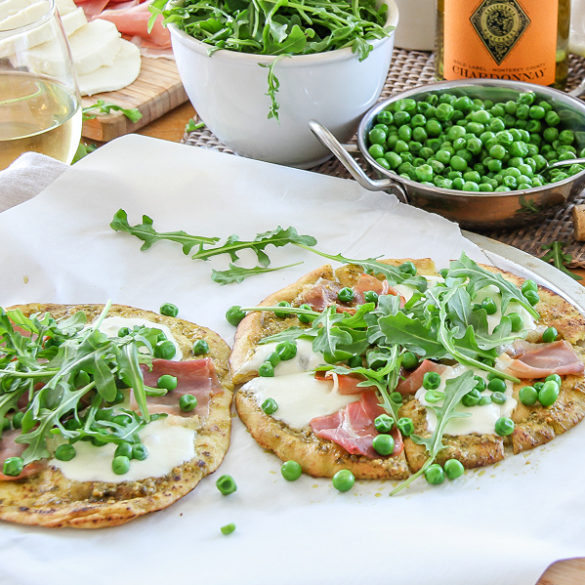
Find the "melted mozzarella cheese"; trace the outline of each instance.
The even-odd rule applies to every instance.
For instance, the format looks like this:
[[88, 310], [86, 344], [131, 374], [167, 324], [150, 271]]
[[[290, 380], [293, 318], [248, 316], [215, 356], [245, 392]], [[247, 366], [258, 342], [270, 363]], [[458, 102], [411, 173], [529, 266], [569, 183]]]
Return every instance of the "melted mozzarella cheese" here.
[[195, 454], [195, 431], [178, 424], [173, 424], [172, 417], [159, 419], [146, 425], [139, 433], [140, 438], [148, 452], [148, 457], [144, 461], [130, 460], [130, 470], [125, 474], [121, 475], [115, 474], [112, 470], [112, 462], [115, 450], [115, 445], [109, 444], [99, 447], [85, 441], [79, 441], [74, 444], [77, 454], [71, 461], [62, 461], [55, 459], [49, 460], [50, 465], [57, 468], [69, 479], [76, 481], [98, 481], [116, 483], [127, 481], [136, 481], [151, 477], [161, 477], [170, 472], [172, 468], [194, 458]]
[[[293, 359], [281, 361], [274, 369], [275, 376], [281, 376], [295, 373], [311, 371], [320, 365], [324, 365], [325, 361], [322, 354], [312, 350], [312, 341], [299, 339], [295, 342], [297, 347], [297, 353]], [[276, 349], [277, 343], [268, 343], [256, 346], [253, 356], [242, 365], [236, 374], [243, 374], [251, 372], [257, 372], [260, 367]]]
[[349, 403], [360, 399], [360, 394], [344, 395], [338, 393], [336, 384], [316, 380], [311, 372], [303, 372], [293, 374], [270, 377], [257, 377], [246, 383], [241, 389], [253, 393], [259, 406], [268, 398], [273, 398], [279, 407], [271, 416], [284, 422], [292, 428], [300, 429], [307, 425], [313, 418], [334, 413], [343, 408]]
[[164, 333], [168, 340], [172, 342], [177, 350], [172, 360], [182, 360], [182, 353], [180, 347], [169, 328], [166, 325], [142, 318], [134, 317], [111, 316], [104, 319], [98, 329], [103, 333], [109, 337], [117, 337], [120, 329], [124, 327], [132, 328], [143, 326], [158, 329]]
[[[501, 417], [509, 417], [517, 404], [516, 400], [512, 397], [513, 385], [511, 381], [506, 381], [506, 402], [502, 405], [491, 402], [486, 405], [467, 407], [460, 403], [454, 411], [468, 414], [468, 416], [451, 419], [446, 426], [445, 433], [451, 435], [461, 435], [474, 433], [481, 434], [494, 434], [495, 422]], [[446, 380], [457, 377], [470, 370], [477, 376], [487, 379], [487, 372], [460, 365], [455, 367], [448, 367], [441, 375], [441, 383], [437, 390], [441, 392], [445, 390]], [[437, 420], [435, 414], [430, 408], [426, 408], [426, 414], [427, 424], [430, 432], [434, 432]], [[415, 398], [425, 406], [430, 406], [425, 399], [426, 390], [422, 387], [416, 391]], [[491, 395], [491, 391], [486, 389], [481, 395]]]

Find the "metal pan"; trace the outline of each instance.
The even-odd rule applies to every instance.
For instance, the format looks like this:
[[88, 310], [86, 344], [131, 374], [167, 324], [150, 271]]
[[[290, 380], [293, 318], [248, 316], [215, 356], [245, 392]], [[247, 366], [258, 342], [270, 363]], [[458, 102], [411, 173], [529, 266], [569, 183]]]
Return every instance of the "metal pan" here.
[[[538, 99], [544, 99], [552, 105], [561, 117], [563, 127], [572, 129], [576, 133], [578, 150], [585, 147], [585, 103], [573, 96], [551, 88], [527, 83], [498, 80], [479, 79], [444, 82], [427, 85], [397, 94], [373, 107], [363, 117], [357, 130], [357, 145], [343, 145], [323, 126], [316, 121], [308, 123], [313, 133], [341, 162], [360, 185], [370, 190], [384, 190], [394, 193], [402, 201], [441, 215], [458, 222], [465, 228], [477, 231], [508, 227], [539, 220], [550, 207], [566, 203], [568, 199], [581, 191], [585, 182], [585, 171], [561, 181], [535, 188], [500, 193], [470, 192], [432, 187], [410, 180], [384, 168], [375, 161], [368, 151], [366, 140], [367, 134], [374, 124], [377, 114], [393, 102], [405, 98], [413, 98], [419, 100], [432, 93], [439, 94], [446, 91], [458, 95], [466, 95], [472, 98], [490, 99], [497, 102], [515, 99], [519, 94], [531, 91], [537, 94]], [[350, 153], [358, 151], [381, 176], [378, 180], [371, 179], [358, 164]]]

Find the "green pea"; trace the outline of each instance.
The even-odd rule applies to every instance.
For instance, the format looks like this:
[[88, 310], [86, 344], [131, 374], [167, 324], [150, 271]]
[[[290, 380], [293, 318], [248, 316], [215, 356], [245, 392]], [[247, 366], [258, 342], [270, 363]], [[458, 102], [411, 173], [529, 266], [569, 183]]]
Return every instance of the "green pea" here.
[[55, 451], [55, 458], [62, 461], [69, 461], [73, 459], [76, 455], [76, 450], [73, 445], [68, 443], [65, 443], [58, 446]]
[[373, 303], [377, 304], [379, 296], [375, 291], [366, 291], [364, 294], [364, 300], [369, 303]]
[[190, 394], [185, 394], [180, 397], [179, 402], [179, 406], [181, 411], [185, 412], [189, 412], [195, 409], [197, 405], [197, 399], [194, 395]]
[[[274, 314], [277, 318], [282, 318], [282, 319], [286, 318], [290, 316], [290, 313], [285, 310], [276, 310], [275, 309]], [[290, 302], [286, 301], [281, 301], [277, 303], [277, 306], [282, 307], [286, 307], [290, 308], [291, 306]]]
[[226, 319], [232, 326], [237, 326], [240, 322], [246, 315], [239, 305], [234, 305], [227, 310], [226, 315]]
[[542, 341], [545, 343], [551, 343], [555, 341], [557, 337], [558, 333], [558, 332], [555, 327], [549, 327], [543, 332], [542, 337]]
[[534, 388], [538, 391], [543, 387], [544, 383], [545, 382], [537, 382], [533, 384]]
[[524, 325], [524, 323], [522, 317], [517, 313], [512, 312], [514, 313], [508, 313], [507, 316], [510, 320], [511, 325], [513, 333], [514, 332], [518, 332], [522, 330]]
[[141, 443], [136, 443], [132, 445], [132, 459], [138, 460], [140, 461], [145, 460], [148, 456], [148, 451], [146, 447]]
[[334, 488], [341, 492], [346, 492], [350, 490], [353, 486], [355, 482], [355, 478], [352, 472], [346, 469], [342, 469], [335, 473], [332, 479], [332, 483]]
[[402, 357], [401, 363], [403, 367], [409, 370], [412, 370], [418, 366], [419, 361], [416, 355], [412, 352], [408, 351], [403, 354]]
[[486, 388], [486, 382], [484, 378], [480, 376], [474, 375], [474, 380], [476, 381], [476, 385], [473, 388], [479, 392], [483, 392]]
[[[301, 314], [297, 314], [298, 318], [301, 323], [308, 323], [312, 322], [315, 318], [315, 317], [311, 315]], [[312, 310], [312, 308], [309, 304], [305, 303], [302, 303], [299, 308], [307, 310]]]
[[528, 406], [534, 405], [538, 399], [538, 391], [532, 386], [525, 386], [520, 389], [518, 396], [521, 403]]
[[231, 494], [237, 491], [237, 485], [235, 481], [231, 475], [225, 474], [216, 479], [216, 486], [222, 495], [226, 496]]
[[130, 467], [130, 459], [126, 456], [120, 455], [114, 457], [112, 461], [112, 470], [115, 474], [120, 475], [124, 475], [129, 471]]
[[477, 406], [481, 398], [481, 394], [477, 389], [473, 389], [462, 397], [461, 402], [464, 406], [469, 407]]
[[411, 418], [407, 417], [402, 417], [396, 423], [397, 427], [403, 436], [407, 437], [411, 435], [414, 431], [414, 424]]
[[289, 341], [278, 343], [275, 349], [279, 356], [282, 361], [287, 361], [294, 358], [297, 353], [297, 346], [295, 342]]
[[538, 399], [542, 406], [546, 407], [550, 406], [555, 403], [559, 395], [559, 385], [553, 380], [544, 383], [544, 384], [538, 393]]
[[559, 388], [562, 384], [562, 379], [560, 375], [558, 374], [552, 374], [548, 376], [547, 376], [545, 380], [546, 382], [551, 381], [553, 381], [558, 384]]
[[494, 391], [490, 398], [492, 402], [498, 404], [504, 404], [507, 400], [507, 398], [504, 392], [496, 391]]
[[383, 110], [377, 114], [376, 119], [378, 122], [383, 124], [390, 125], [393, 123], [393, 113], [388, 110]]
[[385, 132], [380, 128], [374, 128], [368, 132], [368, 138], [371, 144], [379, 144], [384, 145], [387, 138], [387, 132]]
[[525, 297], [533, 307], [535, 305], [539, 302], [540, 299], [538, 293], [532, 290], [527, 290], [524, 294]]
[[19, 411], [15, 413], [12, 417], [12, 427], [15, 429], [21, 428], [22, 424], [22, 420], [24, 416], [24, 412]]
[[441, 383], [441, 379], [440, 375], [436, 372], [426, 372], [423, 377], [423, 387], [427, 390], [433, 390], [438, 388]]
[[401, 272], [411, 275], [416, 275], [417, 271], [416, 267], [413, 262], [409, 261], [403, 263], [398, 267]]
[[487, 387], [490, 391], [495, 392], [505, 392], [506, 390], [506, 383], [503, 379], [499, 378], [493, 378], [488, 382]]
[[261, 409], [268, 415], [272, 414], [278, 410], [278, 405], [276, 401], [272, 398], [268, 398], [263, 401], [261, 405]]
[[259, 376], [264, 377], [273, 377], [274, 375], [274, 368], [273, 364], [269, 361], [265, 361], [259, 366], [258, 371]]
[[168, 374], [164, 374], [158, 378], [157, 383], [157, 388], [162, 388], [171, 391], [175, 389], [178, 385], [178, 381], [177, 377]]
[[131, 444], [125, 441], [118, 444], [113, 455], [118, 456], [124, 456], [131, 459], [133, 450]]
[[506, 149], [500, 144], [494, 144], [489, 150], [489, 156], [495, 159], [502, 160], [506, 155]]
[[446, 461], [443, 466], [445, 475], [449, 480], [453, 480], [461, 477], [464, 473], [464, 466], [459, 460], [451, 458]]
[[403, 400], [403, 396], [399, 392], [395, 391], [391, 393], [390, 394], [390, 400], [396, 404], [402, 404]]
[[166, 303], [160, 306], [160, 313], [163, 315], [172, 317], [176, 317], [178, 314], [179, 310], [177, 306], [171, 303]]
[[192, 350], [194, 355], [204, 355], [208, 353], [209, 351], [209, 346], [207, 341], [203, 339], [199, 339], [194, 342]]
[[425, 471], [425, 478], [429, 484], [434, 485], [438, 485], [444, 482], [445, 474], [443, 469], [438, 463], [432, 463]]
[[302, 468], [300, 464], [296, 461], [292, 460], [288, 460], [281, 465], [281, 474], [285, 480], [290, 481], [296, 481], [301, 477], [302, 473]]
[[118, 337], [125, 337], [129, 335], [130, 335], [130, 329], [127, 327], [121, 327], [118, 331]]
[[154, 350], [154, 355], [158, 358], [169, 360], [173, 358], [176, 354], [176, 347], [172, 341], [168, 340], [167, 341], [163, 341], [156, 344]]
[[355, 296], [355, 294], [354, 290], [350, 287], [344, 287], [338, 291], [337, 297], [339, 301], [343, 302], [348, 303], [354, 300]]
[[383, 158], [384, 154], [384, 147], [380, 144], [376, 143], [371, 145], [368, 149], [369, 154], [375, 159]]
[[390, 455], [394, 450], [394, 439], [390, 434], [382, 433], [374, 437], [372, 444], [373, 447], [376, 452], [381, 455], [384, 456]]
[[481, 305], [488, 315], [492, 315], [496, 313], [498, 309], [497, 305], [494, 299], [490, 297], [488, 297], [482, 301]]
[[528, 291], [530, 290], [536, 292], [538, 291], [538, 285], [532, 280], [526, 280], [522, 285], [521, 290], [524, 294]]
[[495, 424], [495, 432], [500, 436], [507, 436], [511, 434], [514, 430], [515, 424], [513, 420], [507, 417], [500, 417]]
[[236, 526], [235, 523], [228, 523], [220, 528], [221, 533], [226, 536], [231, 534], [236, 530]]
[[378, 416], [374, 420], [374, 427], [378, 433], [389, 433], [392, 429], [394, 425], [394, 421], [389, 415], [384, 413]]

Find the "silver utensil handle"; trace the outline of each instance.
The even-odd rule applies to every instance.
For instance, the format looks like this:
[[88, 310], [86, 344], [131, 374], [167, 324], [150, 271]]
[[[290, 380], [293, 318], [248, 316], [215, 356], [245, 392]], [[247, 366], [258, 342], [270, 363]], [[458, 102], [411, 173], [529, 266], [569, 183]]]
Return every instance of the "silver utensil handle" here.
[[402, 203], [408, 203], [408, 198], [402, 186], [396, 182], [389, 178], [376, 180], [369, 178], [351, 155], [329, 130], [317, 121], [312, 120], [308, 123], [310, 129], [319, 141], [334, 154], [360, 186], [373, 191], [386, 190], [392, 192]]

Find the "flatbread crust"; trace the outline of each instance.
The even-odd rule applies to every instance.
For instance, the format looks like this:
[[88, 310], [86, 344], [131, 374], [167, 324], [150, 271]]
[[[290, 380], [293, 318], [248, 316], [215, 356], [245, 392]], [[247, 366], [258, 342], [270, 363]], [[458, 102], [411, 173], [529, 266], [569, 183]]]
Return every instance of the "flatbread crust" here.
[[[373, 459], [360, 455], [351, 455], [331, 441], [320, 439], [313, 434], [309, 426], [299, 431], [264, 413], [250, 392], [238, 390], [235, 401], [238, 414], [252, 435], [261, 446], [272, 451], [283, 460], [294, 459], [300, 463], [304, 471], [314, 476], [329, 477], [342, 468], [350, 469], [357, 478], [401, 479], [420, 469], [427, 458], [425, 448], [408, 438], [404, 438], [404, 451], [400, 456]], [[565, 376], [556, 403], [547, 409], [538, 404], [530, 407], [519, 403], [518, 392], [527, 382], [514, 385], [514, 396], [518, 403], [511, 416], [516, 426], [511, 436], [501, 437], [495, 434], [445, 435], [443, 440], [445, 447], [436, 459], [440, 464], [452, 457], [460, 460], [467, 469], [494, 464], [509, 456], [545, 443], [574, 426], [585, 417], [585, 382], [582, 376]], [[247, 360], [251, 358], [260, 339], [300, 323], [296, 317], [278, 319], [270, 312], [255, 312], [247, 315], [238, 326], [230, 362], [235, 384], [241, 384], [256, 376], [258, 372], [240, 371]], [[558, 295], [543, 287], [539, 287], [540, 302], [535, 308], [541, 313], [541, 326], [555, 325], [560, 338], [570, 342], [581, 359], [585, 364], [585, 319], [574, 306]], [[288, 301], [294, 306], [301, 305], [300, 295], [321, 279], [338, 280], [342, 286], [353, 286], [362, 272], [359, 267], [347, 265], [334, 272], [330, 265], [325, 265], [316, 269], [289, 286], [268, 296], [260, 305], [274, 305], [281, 301]], [[424, 408], [415, 398], [406, 398], [399, 415], [413, 418], [416, 435], [429, 436]], [[388, 264], [398, 265], [408, 260], [415, 264], [420, 275], [437, 275], [434, 265], [430, 259], [383, 260]], [[520, 277], [489, 266], [482, 266], [502, 275], [519, 286], [525, 281]]]
[[[216, 470], [223, 459], [229, 445], [231, 424], [230, 411], [233, 387], [228, 366], [229, 347], [218, 335], [209, 329], [181, 319], [163, 316], [153, 312], [122, 305], [113, 305], [107, 316], [137, 317], [167, 325], [177, 341], [186, 359], [192, 359], [191, 349], [194, 341], [203, 338], [208, 342], [210, 350], [208, 355], [212, 360], [223, 391], [212, 396], [209, 405], [209, 414], [204, 420], [197, 416], [183, 418], [182, 424], [196, 431], [195, 450], [197, 457], [174, 468], [165, 476], [137, 481], [117, 483], [72, 481], [63, 476], [59, 470], [47, 466], [37, 475], [17, 481], [0, 481], [0, 519], [14, 523], [52, 527], [97, 528], [120, 525], [141, 516], [167, 507], [194, 489], [201, 479]], [[76, 305], [30, 304], [10, 308], [19, 308], [27, 315], [38, 312], [49, 312], [57, 319], [69, 316], [81, 310], [85, 312], [90, 323], [101, 313], [104, 305]]]

